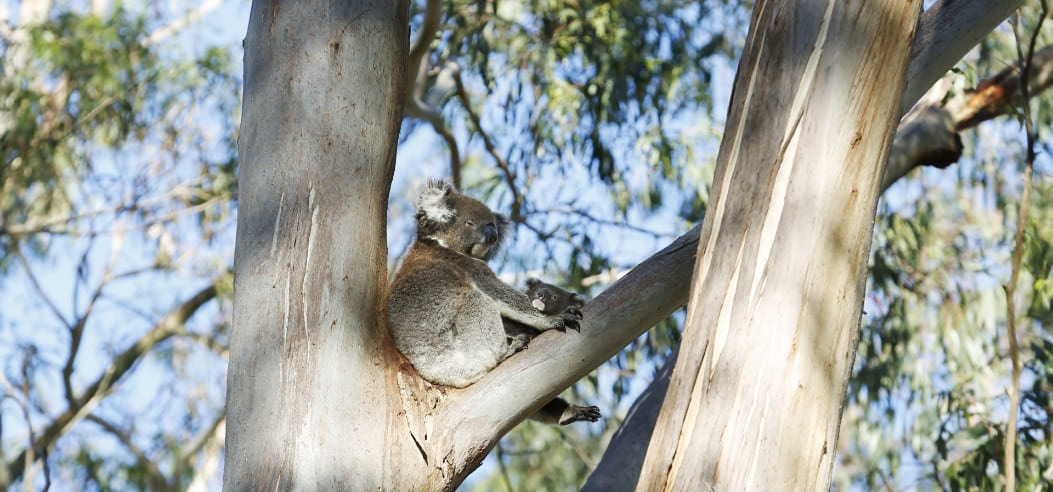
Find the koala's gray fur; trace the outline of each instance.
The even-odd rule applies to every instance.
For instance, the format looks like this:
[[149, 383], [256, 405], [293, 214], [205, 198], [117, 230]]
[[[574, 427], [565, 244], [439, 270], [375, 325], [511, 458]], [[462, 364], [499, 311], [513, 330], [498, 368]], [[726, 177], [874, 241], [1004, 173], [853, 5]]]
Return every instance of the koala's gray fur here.
[[[526, 281], [527, 285], [525, 292], [530, 300], [533, 307], [544, 314], [555, 314], [563, 312], [568, 312], [580, 316], [584, 302], [584, 298], [578, 294], [567, 291], [557, 286], [543, 282], [537, 279], [531, 278]], [[506, 322], [505, 327], [506, 333], [511, 337], [524, 337], [528, 340], [540, 335], [540, 331], [518, 323]], [[581, 327], [576, 320], [567, 320], [565, 327], [577, 330]]]
[[526, 281], [527, 285], [526, 294], [531, 300], [532, 305], [544, 314], [553, 314], [570, 309], [574, 309], [579, 311], [584, 304], [584, 298], [576, 293], [570, 292], [557, 286], [543, 282], [535, 278], [531, 278]]
[[[482, 203], [458, 192], [445, 182], [433, 181], [422, 187], [416, 204], [417, 238], [405, 258], [391, 286], [387, 308], [388, 327], [396, 346], [425, 380], [437, 384], [463, 388], [477, 381], [501, 362], [525, 346], [540, 331], [568, 326], [577, 327], [581, 317], [580, 305], [557, 312], [544, 313], [535, 308], [527, 294], [502, 283], [485, 262], [496, 254], [507, 227], [507, 219], [493, 212]], [[559, 412], [554, 415], [538, 415], [539, 420], [567, 423], [579, 420], [595, 421], [600, 416], [597, 407], [578, 407], [559, 400], [545, 406], [546, 413]], [[514, 326], [528, 327], [532, 333], [507, 329]]]

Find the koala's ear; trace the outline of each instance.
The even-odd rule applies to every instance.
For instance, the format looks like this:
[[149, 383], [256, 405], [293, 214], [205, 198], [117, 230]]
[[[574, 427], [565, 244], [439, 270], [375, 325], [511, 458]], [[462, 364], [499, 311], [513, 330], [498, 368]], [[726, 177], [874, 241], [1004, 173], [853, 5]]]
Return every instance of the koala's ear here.
[[420, 187], [418, 199], [416, 203], [418, 224], [419, 227], [424, 224], [442, 225], [450, 222], [454, 218], [455, 214], [447, 199], [454, 192], [451, 185], [443, 181], [433, 180]]
[[529, 278], [526, 280], [526, 284], [528, 288], [528, 289], [532, 289], [536, 287], [536, 286], [542, 282], [539, 279], [535, 278]]

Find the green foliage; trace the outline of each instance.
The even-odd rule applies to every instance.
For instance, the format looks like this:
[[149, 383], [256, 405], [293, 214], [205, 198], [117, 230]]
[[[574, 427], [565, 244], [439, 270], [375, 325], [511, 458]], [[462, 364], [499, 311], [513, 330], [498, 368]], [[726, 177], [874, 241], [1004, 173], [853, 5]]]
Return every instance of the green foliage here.
[[[640, 2], [552, 1], [526, 3], [457, 1], [444, 3], [446, 31], [436, 46], [433, 66], [441, 67], [452, 61], [462, 68], [466, 79], [487, 94], [483, 114], [491, 117], [490, 123], [508, 129], [501, 135], [515, 135], [499, 147], [509, 158], [516, 185], [522, 185], [527, 172], [567, 172], [567, 163], [587, 163], [591, 176], [608, 185], [614, 199], [628, 186], [626, 172], [645, 166], [651, 171], [633, 194], [641, 200], [618, 200], [622, 211], [632, 202], [653, 209], [661, 205], [663, 182], [683, 185], [683, 172], [692, 166], [692, 149], [699, 144], [687, 131], [670, 123], [682, 115], [697, 112], [704, 115], [713, 109], [709, 85], [715, 60], [724, 60], [735, 51], [722, 30], [709, 25], [708, 16], [725, 7], [717, 3]], [[726, 18], [742, 17], [738, 6], [720, 12]]]
[[[868, 305], [841, 434], [841, 461], [837, 480], [843, 487], [972, 490], [995, 490], [1004, 486], [1004, 461], [1010, 363], [1006, 326], [1006, 300], [1003, 286], [1008, 280], [1022, 182], [1012, 174], [1024, 158], [1019, 146], [973, 136], [971, 153], [958, 164], [959, 180], [945, 172], [926, 172], [919, 180], [901, 184], [891, 191], [893, 198], [880, 210], [874, 241]], [[1047, 174], [1036, 173], [1025, 236], [1023, 265], [1016, 299], [1017, 327], [1023, 371], [1015, 471], [1021, 490], [1037, 490], [1050, 480], [1049, 471], [1053, 465], [1049, 397], [1053, 384], [1053, 338], [1047, 286], [1053, 271], [1049, 250], [1053, 231], [1053, 182]]]
[[0, 211], [0, 226], [27, 223], [30, 219], [56, 222], [69, 217], [74, 206], [75, 194], [68, 184], [82, 181], [91, 167], [86, 144], [115, 147], [146, 131], [150, 122], [143, 112], [147, 96], [158, 91], [158, 56], [140, 45], [145, 22], [118, 9], [108, 18], [61, 13], [55, 19], [29, 28], [30, 46], [8, 46], [9, 51], [28, 51], [32, 58], [23, 66], [9, 65], [0, 85], [7, 96], [0, 101], [0, 110], [10, 130], [0, 134], [0, 145], [5, 163], [0, 169]]
[[[229, 320], [223, 306], [185, 304], [202, 285], [221, 284], [206, 299], [231, 295], [230, 258], [232, 247], [239, 81], [232, 75], [235, 63], [230, 47], [187, 48], [188, 42], [151, 36], [151, 30], [170, 20], [162, 8], [138, 13], [134, 5], [118, 2], [101, 16], [61, 4], [40, 21], [17, 24], [6, 18], [0, 93], [0, 280], [4, 283], [5, 301], [21, 309], [0, 311], [0, 352], [5, 380], [3, 453], [10, 475], [1, 475], [28, 489], [42, 488], [49, 477], [55, 489], [150, 490], [186, 489], [201, 458], [221, 452], [209, 439], [223, 414], [222, 373]], [[37, 463], [25, 476], [18, 458], [30, 440], [50, 434], [49, 472]], [[182, 308], [208, 313], [174, 326], [159, 323]], [[158, 325], [178, 333], [150, 338]], [[141, 348], [126, 360], [116, 356], [130, 346]], [[92, 382], [105, 382], [102, 393], [91, 394]], [[27, 412], [36, 430], [28, 432], [22, 414]], [[182, 447], [197, 437], [198, 447]]]

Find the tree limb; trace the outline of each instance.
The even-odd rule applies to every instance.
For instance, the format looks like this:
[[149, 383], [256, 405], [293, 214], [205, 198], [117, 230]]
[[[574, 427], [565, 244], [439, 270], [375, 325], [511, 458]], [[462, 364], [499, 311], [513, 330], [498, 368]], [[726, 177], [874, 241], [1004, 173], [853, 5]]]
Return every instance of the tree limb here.
[[[438, 30], [442, 4], [441, 0], [428, 0], [425, 9], [424, 17], [419, 27], [416, 39], [412, 43], [408, 57], [406, 93], [405, 97], [404, 110], [406, 116], [423, 120], [429, 123], [432, 127], [445, 141], [450, 153], [450, 167], [451, 179], [455, 187], [460, 189], [460, 159], [457, 143], [450, 129], [447, 125], [440, 112], [423, 101], [423, 94], [428, 72], [427, 54]], [[459, 71], [458, 67], [450, 67], [455, 72]]]
[[911, 60], [907, 74], [907, 83], [900, 107], [901, 114], [905, 113], [924, 92], [940, 78], [971, 49], [1022, 4], [1024, 0], [940, 0], [922, 13], [912, 46]]
[[98, 425], [104, 430], [119, 440], [129, 451], [136, 459], [137, 463], [143, 470], [151, 490], [156, 491], [166, 491], [173, 490], [167, 479], [154, 462], [145, 455], [145, 454], [132, 440], [129, 432], [120, 429], [111, 423], [96, 415], [91, 414], [86, 417], [86, 419]]
[[[159, 343], [185, 331], [185, 322], [203, 305], [217, 295], [216, 286], [213, 282], [177, 307], [136, 342], [115, 357], [109, 368], [84, 390], [76, 400], [76, 405], [71, 405], [66, 411], [54, 418], [31, 444], [30, 448], [47, 450], [53, 447], [57, 439], [61, 436], [77, 421], [87, 416], [97, 403], [113, 389], [113, 384], [121, 379], [133, 366], [137, 361]], [[27, 457], [24, 449], [17, 457], [7, 463], [8, 478], [13, 481], [21, 478], [24, 470], [22, 465]]]
[[514, 223], [521, 218], [521, 202], [522, 198], [518, 192], [518, 187], [515, 182], [515, 174], [507, 160], [501, 157], [495, 145], [487, 132], [483, 129], [479, 116], [473, 109], [459, 72], [453, 75], [457, 94], [476, 130], [483, 140], [484, 146], [502, 172], [509, 190], [512, 194], [512, 209], [509, 216]]
[[1024, 71], [1020, 61], [978, 84], [976, 88], [957, 92], [948, 98], [950, 87], [950, 75], [938, 81], [903, 119], [898, 128], [889, 157], [882, 186], [886, 188], [913, 169], [925, 165], [943, 168], [957, 161], [962, 149], [959, 132], [974, 127], [983, 122], [1005, 114], [1013, 108], [1022, 106], [1025, 100], [1053, 85], [1053, 44], [1033, 53], [1026, 77], [1028, 83], [1026, 87], [1020, 82]]

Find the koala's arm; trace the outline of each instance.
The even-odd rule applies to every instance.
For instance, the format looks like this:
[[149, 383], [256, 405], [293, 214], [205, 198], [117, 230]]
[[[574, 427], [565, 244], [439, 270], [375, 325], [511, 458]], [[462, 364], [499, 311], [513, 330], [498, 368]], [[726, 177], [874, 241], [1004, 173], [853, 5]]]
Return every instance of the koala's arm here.
[[502, 282], [484, 262], [460, 255], [451, 259], [459, 262], [466, 271], [470, 272], [471, 280], [474, 287], [485, 294], [494, 301], [503, 318], [520, 323], [539, 330], [561, 329], [567, 326], [576, 327], [582, 318], [580, 309], [568, 309], [550, 314], [542, 313], [533, 306], [528, 295]]
[[543, 313], [535, 308], [531, 303], [531, 299], [524, 293], [502, 282], [488, 268], [479, 275], [473, 275], [473, 281], [476, 287], [485, 293], [498, 304], [502, 317], [528, 326], [540, 330], [555, 329], [561, 329], [569, 325], [576, 326], [582, 320], [580, 309], [568, 309], [550, 314]]

